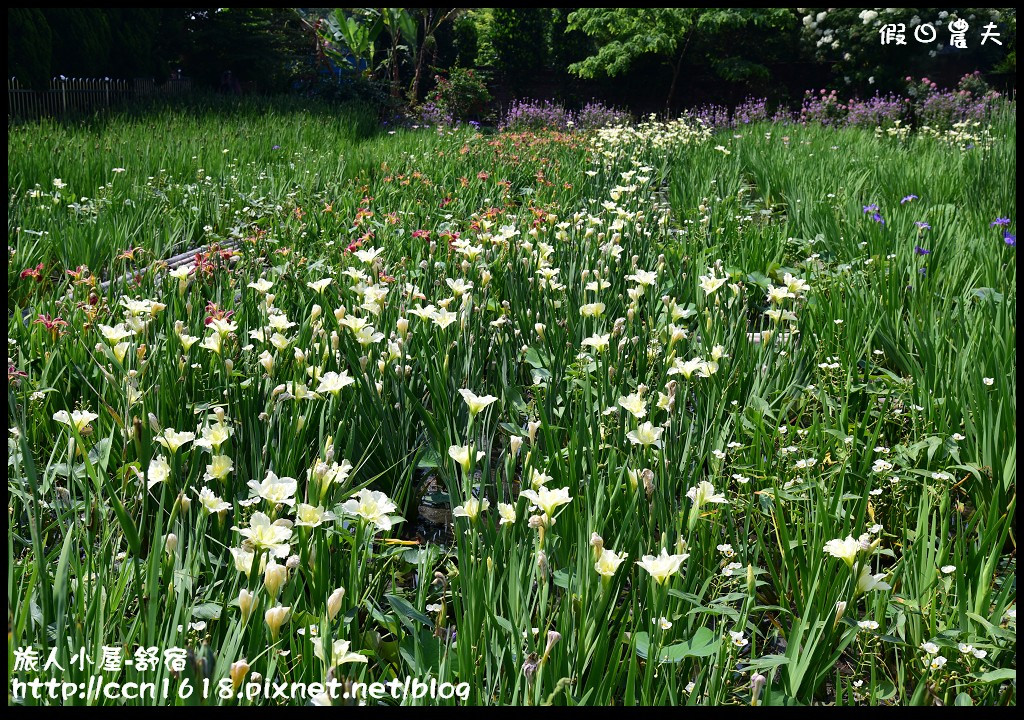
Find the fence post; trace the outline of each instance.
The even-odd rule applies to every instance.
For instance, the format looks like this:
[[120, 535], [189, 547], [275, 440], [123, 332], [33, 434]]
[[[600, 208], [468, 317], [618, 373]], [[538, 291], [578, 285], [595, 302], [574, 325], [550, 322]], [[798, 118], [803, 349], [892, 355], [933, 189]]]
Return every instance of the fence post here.
[[62, 112], [65, 116], [67, 112], [66, 85], [66, 79], [64, 76], [60, 76], [61, 86]]

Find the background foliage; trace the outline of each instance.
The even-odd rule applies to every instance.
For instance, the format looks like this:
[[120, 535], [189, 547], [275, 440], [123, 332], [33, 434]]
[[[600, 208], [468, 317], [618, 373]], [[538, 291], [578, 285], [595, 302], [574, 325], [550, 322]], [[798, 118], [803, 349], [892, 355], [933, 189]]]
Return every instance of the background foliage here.
[[[996, 89], [1004, 92], [1015, 87], [1015, 8], [994, 8], [352, 8], [258, 9], [251, 8], [11, 8], [8, 12], [8, 75], [41, 88], [53, 77], [155, 77], [159, 82], [178, 69], [198, 84], [224, 90], [223, 74], [230, 69], [244, 92], [303, 91], [329, 97], [365, 100], [383, 95], [382, 106], [389, 113], [403, 102], [416, 107], [433, 89], [436, 76], [445, 77], [454, 66], [484, 72], [499, 115], [516, 99], [543, 97], [580, 107], [591, 98], [642, 112], [680, 109], [710, 101], [735, 104], [752, 94], [795, 103], [807, 87], [825, 87], [864, 97], [901, 88], [905, 76], [932, 78], [949, 87], [966, 72], [981, 71]], [[345, 60], [352, 40], [326, 31], [339, 17], [342, 24], [375, 35], [372, 52], [355, 72]], [[892, 22], [908, 25], [907, 46], [881, 45], [879, 27]], [[958, 17], [970, 22], [967, 50], [949, 47], [947, 24]], [[912, 29], [925, 22], [939, 24], [938, 42], [925, 46], [912, 39]], [[979, 44], [983, 24], [995, 22], [1003, 45]], [[410, 23], [415, 32], [399, 32], [400, 21]], [[367, 83], [380, 85], [385, 92], [368, 91]]]

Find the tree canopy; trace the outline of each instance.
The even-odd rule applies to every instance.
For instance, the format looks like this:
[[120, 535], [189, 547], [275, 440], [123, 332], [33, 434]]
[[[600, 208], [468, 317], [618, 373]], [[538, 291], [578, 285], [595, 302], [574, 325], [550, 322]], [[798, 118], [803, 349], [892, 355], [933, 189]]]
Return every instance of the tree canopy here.
[[597, 40], [596, 51], [584, 59], [569, 66], [570, 71], [583, 78], [614, 77], [629, 71], [638, 60], [646, 56], [654, 56], [666, 62], [671, 70], [671, 80], [666, 105], [671, 105], [688, 48], [724, 78], [731, 79], [765, 73], [765, 67], [749, 56], [750, 46], [734, 42], [736, 37], [757, 29], [783, 31], [797, 24], [792, 10], [775, 8], [580, 8], [568, 16], [568, 29], [581, 31]]

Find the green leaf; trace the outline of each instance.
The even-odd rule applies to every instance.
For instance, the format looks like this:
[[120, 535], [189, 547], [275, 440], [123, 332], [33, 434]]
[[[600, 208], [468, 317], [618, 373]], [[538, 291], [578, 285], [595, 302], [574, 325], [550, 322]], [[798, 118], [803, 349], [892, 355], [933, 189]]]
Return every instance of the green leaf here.
[[974, 298], [982, 302], [991, 302], [995, 304], [1002, 303], [1004, 299], [1003, 294], [990, 287], [975, 288], [972, 292]]
[[984, 627], [986, 631], [992, 639], [996, 640], [1000, 639], [1015, 640], [1015, 634], [995, 625], [983, 617], [975, 613], [968, 612], [966, 616], [977, 622]]
[[405, 599], [393, 594], [385, 594], [385, 597], [394, 610], [402, 616], [411, 620], [415, 620], [428, 627], [433, 627], [434, 623], [428, 616], [417, 610]]
[[65, 536], [57, 566], [56, 571], [53, 588], [53, 595], [55, 603], [60, 603], [65, 597], [67, 589], [71, 553], [74, 535], [72, 532], [68, 532]]
[[422, 499], [424, 504], [439, 507], [447, 507], [451, 505], [451, 499], [449, 493], [442, 491], [435, 492], [424, 495]]
[[972, 676], [984, 683], [991, 683], [1016, 680], [1016, 670], [1012, 668], [1002, 668], [979, 674], [975, 674]]
[[755, 271], [748, 274], [747, 277], [748, 282], [766, 290], [771, 283], [768, 277], [763, 273]]
[[441, 663], [443, 652], [441, 641], [428, 630], [422, 629], [415, 635], [406, 635], [399, 644], [399, 653], [413, 672], [422, 675], [437, 671]]
[[796, 706], [804, 706], [804, 704], [792, 697], [780, 692], [773, 692], [764, 699], [763, 706], [787, 706], [791, 707]]
[[[690, 639], [683, 642], [662, 647], [659, 656], [659, 661], [676, 663], [690, 657], [707, 657], [717, 652], [722, 639], [718, 637], [708, 628], [699, 628]], [[647, 659], [650, 648], [649, 632], [639, 632], [635, 634], [637, 656]]]
[[771, 669], [788, 663], [792, 660], [786, 656], [775, 654], [770, 654], [756, 659], [745, 666], [744, 670], [746, 671]]
[[536, 369], [544, 369], [550, 361], [550, 359], [545, 350], [534, 347], [529, 347], [526, 352], [525, 356], [526, 362]]
[[436, 545], [431, 545], [419, 548], [407, 548], [402, 553], [402, 557], [404, 561], [413, 565], [418, 565], [422, 562], [430, 565], [436, 562], [437, 557], [440, 553]]
[[[504, 392], [506, 403], [518, 413], [524, 415], [528, 413], [528, 408], [518, 388], [514, 386], [510, 385], [506, 387]], [[520, 432], [517, 428], [515, 434], [519, 434]]]
[[558, 587], [565, 589], [569, 589], [571, 580], [572, 579], [568, 571], [562, 569], [552, 572], [552, 582]]
[[137, 529], [132, 519], [117, 496], [116, 491], [109, 479], [104, 478], [104, 487], [108, 498], [113, 508], [119, 524], [124, 532], [125, 538], [131, 552], [137, 558], [141, 556], [141, 539]]
[[503, 617], [495, 615], [493, 618], [497, 624], [509, 633], [514, 635], [514, 631], [511, 622], [507, 619]]
[[194, 606], [192, 610], [192, 617], [207, 620], [217, 620], [220, 618], [222, 611], [221, 605], [217, 603], [205, 603]]
[[422, 453], [417, 464], [417, 469], [435, 469], [441, 466], [441, 457], [439, 453], [431, 448]]

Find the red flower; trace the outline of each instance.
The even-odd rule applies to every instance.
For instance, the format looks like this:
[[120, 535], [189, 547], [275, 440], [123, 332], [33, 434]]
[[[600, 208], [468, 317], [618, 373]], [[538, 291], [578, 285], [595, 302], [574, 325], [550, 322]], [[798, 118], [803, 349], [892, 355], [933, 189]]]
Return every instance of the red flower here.
[[235, 312], [231, 311], [220, 309], [217, 304], [209, 300], [206, 307], [207, 316], [204, 321], [204, 326], [208, 326], [214, 320], [228, 320]]
[[53, 318], [47, 314], [40, 314], [34, 323], [41, 324], [49, 331], [56, 334], [60, 333], [62, 327], [66, 327], [67, 323], [59, 317]]
[[29, 268], [21, 271], [20, 276], [21, 279], [32, 278], [39, 282], [42, 280], [42, 272], [45, 268], [45, 263], [40, 263], [34, 268]]
[[439, 237], [444, 240], [448, 243], [449, 247], [453, 245], [455, 241], [459, 239], [460, 235], [459, 231], [445, 231], [440, 233]]
[[213, 274], [215, 267], [213, 262], [211, 262], [209, 253], [201, 253], [197, 252], [194, 257], [193, 265], [194, 267], [193, 271], [196, 276], [209, 275]]
[[22, 378], [27, 378], [27, 373], [19, 370], [12, 364], [9, 363], [8, 372], [8, 379], [10, 383], [18, 384]]

